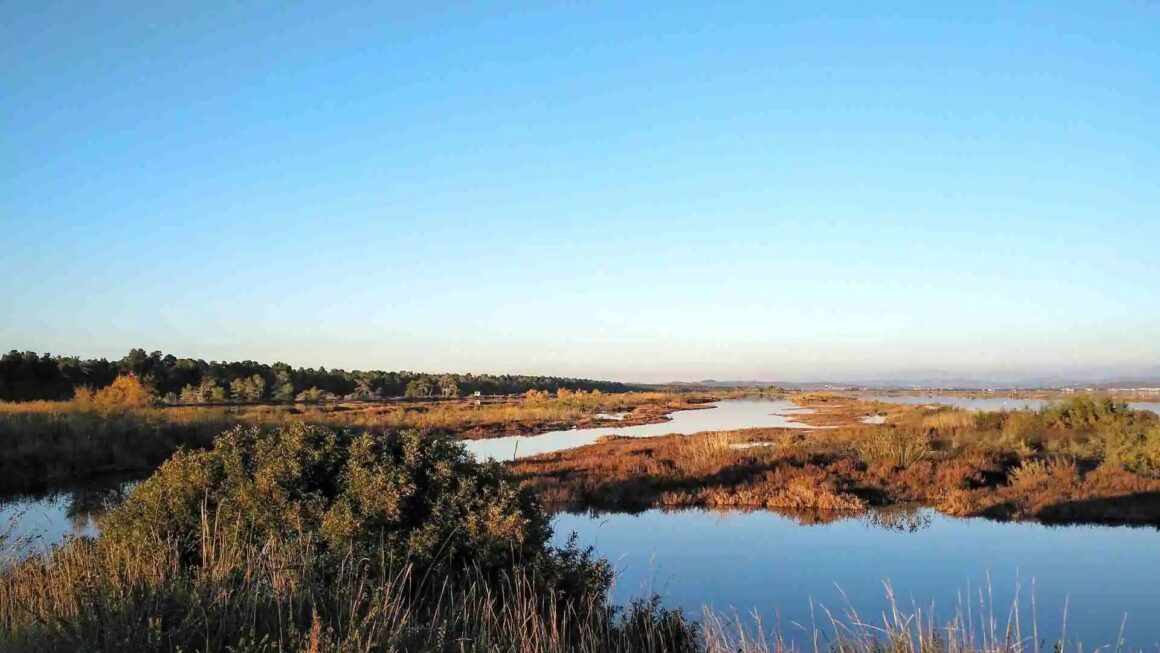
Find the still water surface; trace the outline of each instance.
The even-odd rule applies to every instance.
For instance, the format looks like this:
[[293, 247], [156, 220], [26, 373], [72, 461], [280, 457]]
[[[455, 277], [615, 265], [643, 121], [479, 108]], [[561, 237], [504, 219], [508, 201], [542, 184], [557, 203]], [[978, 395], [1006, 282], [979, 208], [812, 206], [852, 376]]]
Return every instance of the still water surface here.
[[578, 447], [596, 442], [599, 438], [609, 435], [632, 437], [654, 437], [671, 434], [690, 434], [709, 431], [766, 427], [811, 428], [807, 425], [792, 421], [793, 416], [811, 412], [797, 406], [789, 400], [770, 400], [749, 399], [714, 402], [710, 408], [672, 412], [670, 421], [636, 426], [614, 426], [554, 431], [535, 436], [516, 436], [464, 442], [468, 450], [480, 458], [490, 457], [499, 460], [506, 460]]
[[1160, 414], [1160, 402], [1129, 402], [1130, 407], [1136, 410], [1144, 410], [1159, 414]]
[[32, 497], [11, 498], [0, 500], [0, 560], [17, 559], [43, 552], [70, 537], [95, 536], [99, 533], [98, 517], [108, 508], [121, 502], [136, 485], [136, 481], [112, 481], [105, 487], [90, 487]]
[[1031, 636], [1032, 594], [1041, 639], [1059, 639], [1066, 614], [1068, 639], [1079, 639], [1089, 651], [1096, 645], [1114, 643], [1126, 613], [1126, 641], [1136, 649], [1160, 650], [1160, 538], [1155, 529], [1080, 526], [1050, 527], [1032, 523], [1002, 523], [979, 519], [953, 519], [927, 509], [894, 510], [807, 526], [796, 518], [769, 511], [647, 511], [641, 514], [557, 515], [554, 522], [558, 542], [576, 531], [581, 545], [591, 545], [619, 571], [613, 597], [620, 603], [656, 591], [668, 606], [685, 608], [699, 615], [703, 605], [744, 616], [756, 609], [768, 631], [778, 625], [787, 638], [802, 638], [801, 626], [811, 625], [811, 599], [819, 626], [827, 621], [822, 606], [839, 616], [854, 608], [864, 621], [880, 623], [887, 607], [884, 583], [889, 582], [902, 609], [934, 607], [940, 618], [950, 618], [968, 599], [977, 623], [981, 589], [985, 606], [993, 605], [1000, 629], [1005, 626], [1018, 586], [1024, 634]]

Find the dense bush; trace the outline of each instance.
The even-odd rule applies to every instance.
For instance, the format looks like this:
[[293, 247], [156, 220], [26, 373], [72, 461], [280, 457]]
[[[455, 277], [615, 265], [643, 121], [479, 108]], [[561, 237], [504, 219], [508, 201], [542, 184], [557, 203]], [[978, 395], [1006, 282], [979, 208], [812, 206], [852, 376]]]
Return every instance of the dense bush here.
[[1079, 430], [1098, 428], [1113, 423], [1132, 419], [1135, 413], [1125, 403], [1116, 402], [1109, 398], [1098, 399], [1087, 396], [1080, 396], [1061, 402], [1050, 404], [1039, 411], [1039, 415], [1049, 428]]
[[[202, 520], [208, 518], [228, 528], [240, 528], [259, 539], [309, 539], [318, 550], [319, 561], [336, 559], [349, 554], [394, 565], [417, 564], [427, 573], [470, 568], [487, 572], [523, 564], [550, 575], [561, 570], [547, 564], [546, 547], [550, 534], [548, 519], [532, 497], [495, 462], [475, 463], [452, 439], [406, 431], [375, 435], [296, 423], [272, 430], [238, 427], [220, 436], [209, 451], [178, 452], [106, 519], [104, 538], [122, 541], [178, 541], [197, 563]], [[593, 569], [596, 590], [603, 591], [607, 569]]]

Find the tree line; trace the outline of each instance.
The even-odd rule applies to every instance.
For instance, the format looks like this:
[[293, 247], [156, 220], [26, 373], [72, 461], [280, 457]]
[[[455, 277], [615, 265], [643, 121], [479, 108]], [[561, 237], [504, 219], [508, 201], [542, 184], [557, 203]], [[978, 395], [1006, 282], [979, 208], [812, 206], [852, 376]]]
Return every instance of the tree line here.
[[279, 362], [271, 365], [248, 360], [232, 362], [182, 358], [156, 351], [150, 353], [136, 347], [120, 360], [92, 359], [13, 350], [0, 357], [0, 401], [59, 400], [73, 398], [78, 388], [98, 389], [110, 386], [118, 376], [133, 374], [157, 397], [169, 403], [261, 402], [318, 401], [332, 399], [374, 399], [392, 397], [455, 397], [476, 393], [490, 395], [523, 393], [532, 390], [556, 392], [560, 389], [611, 392], [622, 392], [638, 388], [618, 382], [544, 376], [475, 374], [433, 374], [404, 371], [368, 371], [297, 367]]

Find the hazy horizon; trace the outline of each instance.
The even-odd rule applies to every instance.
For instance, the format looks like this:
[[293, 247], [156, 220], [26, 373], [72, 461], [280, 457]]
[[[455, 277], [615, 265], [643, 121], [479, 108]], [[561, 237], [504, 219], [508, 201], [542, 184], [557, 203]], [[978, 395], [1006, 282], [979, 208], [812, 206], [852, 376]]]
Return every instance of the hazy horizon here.
[[207, 359], [247, 359], [331, 368], [546, 374], [648, 382], [700, 379], [806, 381], [877, 379], [923, 370], [966, 377], [1131, 376], [1160, 371], [1160, 83], [1160, 7], [1141, 3], [1112, 7], [1066, 2], [1044, 7], [981, 3], [958, 7], [913, 3], [893, 6], [664, 3], [457, 7], [436, 10], [303, 4], [100, 7], [17, 3], [0, 8], [5, 127], [0, 142], [0, 276], [0, 347], [117, 358], [132, 346]]
[[[844, 372], [821, 361], [807, 364], [795, 372], [789, 370], [748, 373], [761, 368], [740, 366], [735, 368], [715, 367], [721, 374], [666, 374], [664, 370], [675, 369], [662, 364], [651, 366], [648, 371], [635, 374], [604, 374], [584, 372], [583, 368], [571, 369], [549, 366], [466, 368], [399, 364], [385, 360], [361, 359], [359, 355], [331, 360], [321, 358], [271, 355], [257, 356], [241, 352], [231, 354], [232, 348], [219, 349], [221, 355], [143, 347], [148, 352], [157, 351], [174, 356], [212, 361], [232, 361], [251, 360], [267, 364], [279, 362], [298, 367], [356, 370], [406, 371], [432, 373], [519, 374], [590, 378], [612, 381], [650, 383], [717, 381], [741, 381], [807, 383], [905, 383], [913, 381], [964, 380], [979, 382], [1014, 383], [1022, 381], [1048, 380], [1071, 383], [1095, 383], [1120, 380], [1160, 380], [1160, 366], [1137, 365], [1116, 367], [1112, 366], [1019, 368], [996, 366], [977, 366], [968, 368], [895, 366]], [[80, 351], [45, 349], [4, 345], [0, 350], [29, 350], [61, 356], [78, 356], [82, 358], [105, 358], [112, 361], [122, 358], [131, 347]], [[836, 369], [828, 375], [817, 371], [824, 369]]]

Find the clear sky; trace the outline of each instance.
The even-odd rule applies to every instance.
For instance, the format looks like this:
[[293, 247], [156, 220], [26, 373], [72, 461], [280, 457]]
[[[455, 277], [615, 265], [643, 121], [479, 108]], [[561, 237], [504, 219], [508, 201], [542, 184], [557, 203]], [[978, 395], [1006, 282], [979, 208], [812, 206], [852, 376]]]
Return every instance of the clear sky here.
[[1160, 370], [1160, 6], [1153, 2], [1011, 3], [665, 3], [478, 3], [417, 10], [424, 3], [142, 2], [3, 2], [0, 6], [0, 279], [0, 347], [119, 357], [132, 345], [209, 359], [242, 358], [329, 367], [551, 373], [637, 380], [874, 378], [905, 370], [1005, 373]]

